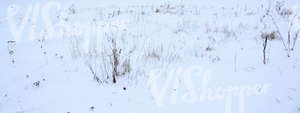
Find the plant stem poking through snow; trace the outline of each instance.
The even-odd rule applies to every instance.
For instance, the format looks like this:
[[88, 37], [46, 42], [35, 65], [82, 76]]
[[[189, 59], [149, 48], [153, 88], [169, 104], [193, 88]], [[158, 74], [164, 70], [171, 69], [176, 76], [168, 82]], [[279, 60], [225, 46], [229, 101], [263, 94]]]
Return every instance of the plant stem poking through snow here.
[[113, 83], [116, 83], [116, 76], [118, 76], [118, 68], [117, 68], [119, 63], [118, 56], [118, 50], [116, 48], [116, 43], [114, 39], [112, 39], [113, 49]]
[[14, 53], [15, 55], [16, 41], [9, 41], [7, 42], [8, 44], [8, 51], [10, 55], [12, 64], [16, 63], [15, 62], [15, 57]]
[[267, 38], [264, 39], [263, 48], [263, 63], [266, 64], [266, 52], [267, 42]]
[[262, 34], [261, 36], [264, 41], [263, 46], [263, 63], [266, 64], [267, 63], [266, 52], [268, 40], [274, 40], [276, 37], [276, 32], [272, 32], [268, 34]]

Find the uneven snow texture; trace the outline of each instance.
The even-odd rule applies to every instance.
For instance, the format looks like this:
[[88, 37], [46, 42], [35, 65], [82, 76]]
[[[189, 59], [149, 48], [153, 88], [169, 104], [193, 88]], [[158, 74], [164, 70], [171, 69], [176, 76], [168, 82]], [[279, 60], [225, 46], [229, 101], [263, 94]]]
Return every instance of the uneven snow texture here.
[[[297, 42], [293, 45], [294, 40], [299, 40], [292, 38], [289, 45], [288, 36], [291, 25], [297, 25], [298, 16], [291, 18], [290, 10], [300, 5], [300, 1], [294, 0], [283, 1], [267, 0], [176, 0], [82, 0], [71, 1], [67, 0], [53, 1], [44, 0], [36, 1], [9, 0], [0, 2], [0, 113], [120, 113], [209, 113], [300, 113], [300, 107], [300, 50]], [[173, 69], [185, 71], [195, 66], [201, 68], [203, 72], [197, 73], [191, 77], [190, 81], [185, 79], [184, 73], [178, 73], [179, 78], [173, 77], [163, 99], [163, 104], [159, 104], [153, 90], [154, 82], [162, 92]], [[54, 34], [50, 38], [43, 8], [52, 3], [60, 4], [60, 8], [51, 8], [48, 16], [55, 27]], [[114, 48], [118, 54], [117, 83], [112, 83], [113, 63]], [[263, 61], [264, 36], [277, 31], [275, 39], [269, 39], [266, 48], [266, 65]], [[231, 88], [240, 89], [230, 98], [223, 94], [216, 98], [218, 88], [224, 91]], [[22, 20], [26, 23], [18, 41], [14, 38], [17, 31], [12, 30], [11, 26], [15, 24], [18, 30], [22, 24]], [[154, 75], [150, 73], [159, 68], [163, 73], [153, 82], [149, 82]], [[185, 96], [195, 90], [196, 101], [186, 101]], [[292, 28], [291, 37], [295, 37], [298, 29]], [[15, 15], [9, 16], [11, 10], [19, 9]], [[207, 94], [203, 100], [199, 99], [206, 89]], [[209, 72], [205, 87], [205, 72]], [[28, 19], [24, 18], [28, 9], [29, 14]]]

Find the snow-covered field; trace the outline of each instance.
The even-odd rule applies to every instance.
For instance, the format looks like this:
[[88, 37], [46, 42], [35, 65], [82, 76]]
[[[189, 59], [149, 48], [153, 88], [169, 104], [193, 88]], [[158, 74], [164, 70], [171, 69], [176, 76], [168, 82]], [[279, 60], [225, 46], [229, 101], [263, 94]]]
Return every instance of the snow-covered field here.
[[55, 1], [45, 0], [33, 0], [9, 0], [0, 2], [0, 113], [124, 113], [266, 113], [300, 113], [300, 50], [297, 43], [300, 23], [299, 21], [300, 1], [296, 0], [207, 0], [79, 0], [70, 1], [66, 0]]

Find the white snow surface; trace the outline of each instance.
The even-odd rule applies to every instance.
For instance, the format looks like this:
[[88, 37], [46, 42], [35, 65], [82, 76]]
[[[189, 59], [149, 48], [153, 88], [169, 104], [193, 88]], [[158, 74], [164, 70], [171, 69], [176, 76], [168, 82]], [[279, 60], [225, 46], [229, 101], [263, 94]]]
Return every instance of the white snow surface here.
[[[300, 5], [300, 1], [296, 0], [277, 1], [273, 0], [146, 0], [65, 0], [57, 1], [39, 0], [8, 0], [0, 2], [0, 113], [145, 113], [270, 113], [300, 113], [300, 51], [297, 41], [294, 50], [289, 53], [291, 57], [287, 57], [287, 51], [280, 39], [269, 40], [267, 47], [267, 64], [263, 64], [263, 41], [261, 34], [277, 30], [270, 18], [262, 18], [270, 7], [270, 13], [278, 24], [279, 30], [283, 36], [284, 43], [287, 43], [287, 32], [290, 20], [282, 18], [276, 13], [275, 7], [277, 2], [282, 2], [285, 8], [290, 8]], [[85, 52], [85, 34], [71, 35], [66, 28], [56, 28], [54, 37], [47, 39], [41, 32], [47, 28], [43, 18], [42, 8], [48, 3], [57, 3], [61, 4], [61, 9], [51, 9], [49, 15], [54, 24], [65, 25], [89, 26], [112, 22], [120, 23], [117, 28], [101, 29], [101, 47], [97, 46], [97, 34], [89, 33], [88, 52]], [[207, 86], [203, 88], [205, 73], [200, 72], [193, 75], [190, 81], [185, 81], [183, 73], [179, 75], [177, 88], [175, 84], [177, 79], [171, 80], [170, 87], [166, 91], [162, 105], [158, 104], [152, 89], [153, 84], [149, 84], [152, 70], [159, 69], [164, 72], [155, 82], [159, 90], [163, 91], [171, 69], [186, 70], [196, 66], [202, 68], [204, 72], [209, 72]], [[117, 83], [112, 83], [111, 78], [106, 79], [105, 73], [111, 74], [112, 70], [110, 66], [109, 58], [112, 54], [110, 42], [106, 37], [111, 35], [116, 42], [116, 47], [120, 52], [120, 64], [130, 59], [130, 72], [117, 76]], [[21, 34], [21, 41], [16, 41], [15, 46], [7, 42], [15, 40], [8, 15], [8, 9], [13, 6], [19, 8], [18, 13], [13, 17], [18, 29], [21, 24], [27, 10], [30, 5], [34, 8], [36, 4], [40, 5], [36, 23], [31, 14]], [[227, 102], [226, 97], [208, 97], [218, 93], [212, 93], [204, 100], [199, 99], [205, 88], [220, 89], [227, 89], [232, 87], [241, 88], [250, 87], [251, 91], [245, 89], [244, 99], [240, 97], [241, 91], [237, 94], [233, 94], [231, 101], [231, 111], [226, 111]], [[183, 99], [185, 94], [189, 94], [191, 90], [196, 90], [196, 101], [190, 103]], [[94, 79], [88, 65], [93, 67], [101, 80], [107, 82], [99, 83]], [[32, 24], [36, 25], [34, 39], [30, 39], [30, 28]], [[13, 48], [14, 53], [10, 55], [9, 48]], [[35, 87], [34, 83], [39, 81], [39, 85]], [[119, 65], [120, 72], [124, 69]], [[176, 102], [171, 101], [175, 98]]]

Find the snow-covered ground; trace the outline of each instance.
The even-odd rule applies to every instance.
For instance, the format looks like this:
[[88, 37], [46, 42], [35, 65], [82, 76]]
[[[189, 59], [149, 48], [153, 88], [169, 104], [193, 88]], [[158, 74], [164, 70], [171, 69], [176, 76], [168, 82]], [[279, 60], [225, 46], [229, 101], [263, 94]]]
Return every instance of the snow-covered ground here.
[[[71, 1], [67, 0], [53, 1], [44, 0], [36, 1], [9, 0], [0, 2], [0, 113], [132, 113], [180, 113], [184, 112], [193, 113], [300, 113], [300, 50], [297, 43], [299, 18], [298, 13], [300, 4], [298, 0], [279, 1], [273, 0], [178, 0], [171, 1], [165, 0], [77, 0]], [[113, 82], [113, 74], [117, 75], [115, 84]]]

